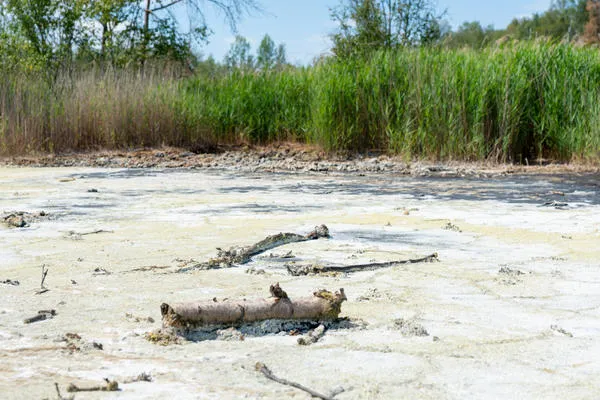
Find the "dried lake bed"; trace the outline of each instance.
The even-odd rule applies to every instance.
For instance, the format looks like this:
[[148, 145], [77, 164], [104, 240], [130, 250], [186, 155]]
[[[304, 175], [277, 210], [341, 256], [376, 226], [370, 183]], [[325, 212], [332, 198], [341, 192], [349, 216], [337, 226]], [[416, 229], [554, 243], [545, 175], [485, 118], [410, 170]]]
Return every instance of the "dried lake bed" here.
[[[276, 374], [325, 394], [340, 392], [335, 399], [462, 398], [598, 398], [600, 384], [600, 176], [591, 174], [549, 175], [510, 175], [491, 178], [413, 177], [390, 174], [323, 174], [147, 169], [59, 168], [0, 167], [0, 214], [22, 211], [36, 215], [26, 228], [0, 226], [0, 282], [0, 345], [0, 392], [3, 398], [26, 399], [56, 398], [55, 381], [64, 393], [68, 384], [95, 385], [107, 378], [120, 382], [121, 391], [77, 394], [76, 398], [165, 399], [310, 398], [304, 392], [269, 381], [253, 368], [260, 361]], [[285, 332], [233, 340], [207, 340], [162, 346], [148, 342], [143, 335], [160, 327], [160, 303], [211, 299], [268, 297], [270, 285], [278, 281], [291, 297], [310, 295], [315, 289], [344, 290], [349, 300], [342, 305], [342, 316], [351, 320], [351, 326], [328, 330], [320, 341], [309, 346], [298, 346], [296, 337]], [[174, 272], [188, 259], [203, 261], [215, 255], [217, 246], [249, 245], [277, 232], [305, 233], [325, 223], [333, 237], [279, 247], [240, 267], [187, 273]], [[422, 257], [437, 251], [440, 262], [399, 265], [384, 269], [334, 276], [289, 276], [285, 262], [347, 265]], [[23, 320], [51, 308], [57, 312], [53, 318], [29, 324]], [[144, 372], [152, 375], [152, 382], [122, 383]], [[48, 270], [45, 293], [38, 294], [43, 264]], [[277, 257], [291, 252], [293, 259]]]

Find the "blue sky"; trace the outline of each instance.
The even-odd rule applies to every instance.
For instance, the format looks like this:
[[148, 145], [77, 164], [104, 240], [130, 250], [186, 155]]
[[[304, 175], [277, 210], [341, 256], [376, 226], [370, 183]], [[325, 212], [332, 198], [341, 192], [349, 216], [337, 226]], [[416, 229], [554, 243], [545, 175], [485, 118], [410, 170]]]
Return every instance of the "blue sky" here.
[[[285, 43], [289, 61], [296, 63], [308, 63], [315, 57], [328, 51], [330, 44], [327, 36], [335, 31], [336, 25], [331, 21], [329, 9], [339, 4], [339, 0], [259, 0], [264, 9], [264, 13], [247, 16], [238, 25], [238, 32], [249, 40], [254, 51], [264, 34], [268, 33], [276, 43]], [[503, 28], [515, 17], [522, 17], [547, 10], [552, 0], [437, 0], [438, 8], [447, 10], [447, 19], [454, 28], [465, 21], [479, 20], [484, 26], [491, 24], [498, 28]], [[207, 23], [214, 32], [209, 44], [200, 50], [205, 56], [211, 54], [218, 60], [222, 60], [234, 38], [235, 34], [231, 32], [222, 15], [216, 14], [209, 8], [206, 13]]]

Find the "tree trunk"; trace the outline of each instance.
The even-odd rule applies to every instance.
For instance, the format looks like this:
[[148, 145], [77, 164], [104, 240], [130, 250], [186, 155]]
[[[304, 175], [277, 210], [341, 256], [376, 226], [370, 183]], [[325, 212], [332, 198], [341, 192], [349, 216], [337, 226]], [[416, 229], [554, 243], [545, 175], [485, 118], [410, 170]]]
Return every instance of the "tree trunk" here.
[[264, 320], [274, 319], [287, 320], [329, 320], [336, 319], [341, 311], [341, 303], [347, 299], [343, 289], [335, 293], [324, 290], [314, 291], [313, 296], [294, 299], [288, 298], [286, 293], [277, 284], [270, 287], [273, 297], [265, 299], [239, 300], [228, 300], [220, 301], [214, 300], [185, 303], [179, 303], [171, 305], [165, 303], [161, 304], [161, 313], [164, 327], [187, 328], [193, 328], [211, 325], [236, 324], [249, 323]]
[[144, 66], [147, 54], [147, 50], [149, 39], [149, 23], [150, 15], [152, 11], [150, 7], [151, 7], [151, 0], [146, 0], [146, 7], [144, 11], [144, 22], [143, 33], [142, 44], [141, 65]]

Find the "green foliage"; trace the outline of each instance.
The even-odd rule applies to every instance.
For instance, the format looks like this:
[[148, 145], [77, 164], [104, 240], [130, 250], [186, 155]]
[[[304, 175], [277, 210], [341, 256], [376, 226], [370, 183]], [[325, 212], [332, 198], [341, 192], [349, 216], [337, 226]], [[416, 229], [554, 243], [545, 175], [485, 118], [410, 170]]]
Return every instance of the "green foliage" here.
[[407, 155], [443, 159], [489, 159], [518, 162], [544, 157], [564, 159], [598, 153], [600, 138], [598, 128], [592, 128], [599, 118], [592, 104], [600, 103], [600, 90], [593, 82], [600, 81], [600, 54], [593, 50], [575, 49], [568, 45], [522, 44], [501, 48], [489, 48], [479, 51], [467, 50], [411, 49], [395, 52], [380, 52], [367, 61], [358, 62], [330, 61], [317, 67], [315, 81], [324, 83], [315, 90], [313, 109], [314, 126], [312, 140], [332, 150], [352, 150], [379, 149]]
[[252, 69], [254, 66], [254, 58], [251, 52], [251, 46], [249, 42], [244, 36], [236, 35], [235, 39], [224, 59], [224, 62], [227, 67], [231, 69], [248, 70]]
[[449, 33], [444, 39], [444, 45], [451, 48], [468, 47], [475, 49], [479, 49], [494, 43], [502, 35], [491, 26], [482, 27], [480, 23], [476, 21], [471, 22], [465, 22], [454, 32]]
[[285, 45], [281, 44], [277, 46], [268, 34], [262, 39], [257, 51], [256, 62], [256, 67], [261, 70], [266, 71], [274, 68], [281, 69], [287, 64]]
[[[205, 2], [201, 0], [185, 0], [173, 1], [151, 0], [144, 1], [132, 0], [0, 0], [0, 65], [27, 73], [45, 71], [45, 79], [53, 82], [61, 73], [83, 65], [90, 69], [97, 65], [121, 68], [136, 64], [143, 66], [147, 61], [166, 60], [192, 66], [196, 61], [192, 51], [192, 42], [203, 43], [211, 33], [204, 20]], [[224, 13], [227, 20], [234, 26], [241, 16], [257, 7], [255, 0], [207, 0], [206, 4], [211, 5]], [[188, 32], [183, 32], [176, 16], [187, 12], [193, 22]]]
[[202, 125], [210, 127], [212, 134], [219, 140], [229, 142], [249, 141], [255, 143], [266, 143], [278, 140], [304, 140], [306, 132], [311, 125], [310, 110], [310, 90], [312, 77], [309, 69], [300, 68], [281, 71], [265, 71], [254, 73], [247, 73], [241, 70], [235, 70], [231, 73], [212, 79], [199, 77], [183, 84], [184, 95], [183, 97], [187, 112], [194, 114], [197, 120], [202, 121]]
[[32, 52], [32, 58], [36, 59], [38, 63], [43, 63], [50, 74], [54, 74], [58, 67], [70, 64], [72, 60], [73, 46], [79, 29], [78, 22], [83, 12], [83, 1], [77, 0], [58, 1], [54, 0], [7, 0], [5, 10], [13, 17], [13, 24], [9, 27], [15, 30], [15, 35], [28, 44], [21, 47], [21, 51], [28, 50]]
[[276, 56], [276, 52], [275, 43], [267, 33], [262, 39], [257, 52], [256, 64], [259, 69], [266, 70], [271, 69], [275, 63]]
[[550, 9], [541, 14], [535, 14], [530, 18], [514, 19], [506, 29], [506, 33], [517, 39], [522, 40], [533, 39], [541, 36], [559, 40], [572, 40], [581, 35], [588, 18], [587, 12], [585, 8], [586, 4], [586, 0], [557, 0], [552, 2]]
[[600, 156], [600, 53], [594, 48], [575, 48], [566, 44], [520, 43], [480, 49], [405, 48], [374, 53], [369, 59], [327, 59], [312, 67], [262, 71], [225, 70], [213, 61], [200, 62], [202, 75], [182, 80], [168, 79], [160, 67], [155, 75], [141, 75], [133, 71], [89, 72], [59, 81], [52, 88], [42, 80], [26, 79], [17, 73], [0, 82], [0, 152], [55, 151], [161, 145], [191, 146], [195, 143], [267, 143], [280, 140], [295, 140], [315, 143], [330, 151], [365, 151], [373, 149], [404, 156], [436, 159], [485, 160], [524, 162], [542, 158], [566, 160]]
[[375, 51], [384, 49], [391, 50], [399, 47], [430, 44], [440, 40], [441, 32], [440, 21], [444, 13], [437, 12], [431, 0], [344, 0], [338, 7], [332, 10], [332, 19], [339, 24], [339, 31], [332, 36], [333, 46], [332, 52], [337, 56], [344, 58], [367, 55]]

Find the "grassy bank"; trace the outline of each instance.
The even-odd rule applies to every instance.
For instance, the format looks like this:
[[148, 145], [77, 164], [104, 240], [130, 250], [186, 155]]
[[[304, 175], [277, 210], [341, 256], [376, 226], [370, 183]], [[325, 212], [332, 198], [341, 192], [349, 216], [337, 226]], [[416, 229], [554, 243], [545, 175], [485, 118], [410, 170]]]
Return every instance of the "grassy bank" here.
[[597, 158], [600, 154], [600, 52], [596, 49], [577, 49], [570, 46], [528, 43], [502, 48], [490, 48], [479, 51], [469, 50], [412, 49], [393, 53], [379, 53], [367, 61], [340, 62], [328, 60], [311, 67], [290, 69], [278, 72], [235, 73], [177, 79], [158, 72], [144, 75], [123, 71], [81, 73], [50, 85], [32, 77], [10, 77], [0, 83], [0, 153], [13, 154], [35, 151], [57, 151], [168, 145], [200, 148], [217, 143], [267, 143], [280, 140], [293, 140], [318, 144], [330, 151], [355, 151], [380, 150], [409, 157], [422, 157], [436, 159], [491, 160], [523, 162], [542, 157], [562, 160]]

